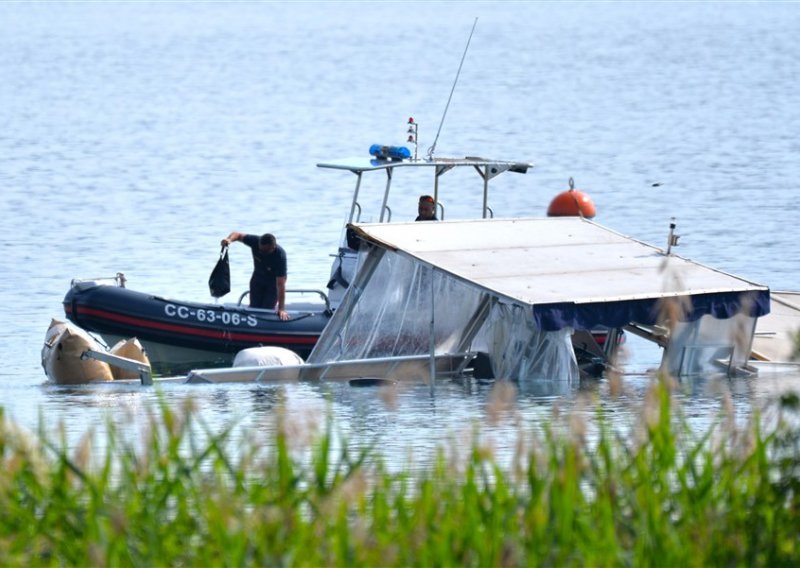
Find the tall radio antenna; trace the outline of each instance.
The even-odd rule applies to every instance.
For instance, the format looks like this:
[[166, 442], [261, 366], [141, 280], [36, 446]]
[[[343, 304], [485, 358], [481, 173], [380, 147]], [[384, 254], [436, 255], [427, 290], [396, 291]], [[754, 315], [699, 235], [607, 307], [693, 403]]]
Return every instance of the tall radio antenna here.
[[431, 160], [435, 151], [436, 146], [446, 115], [450, 103], [464, 62], [471, 39], [477, 24], [478, 18], [476, 17], [463, 54], [458, 69], [447, 103], [445, 107], [441, 121], [432, 146], [428, 150], [426, 159]]

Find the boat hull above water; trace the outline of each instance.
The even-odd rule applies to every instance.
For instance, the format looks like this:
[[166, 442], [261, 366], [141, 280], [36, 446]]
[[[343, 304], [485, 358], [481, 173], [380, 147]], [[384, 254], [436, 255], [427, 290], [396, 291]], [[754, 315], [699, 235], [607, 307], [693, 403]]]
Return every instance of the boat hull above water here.
[[290, 321], [281, 321], [273, 310], [257, 309], [238, 304], [214, 304], [189, 302], [165, 298], [132, 290], [121, 286], [78, 282], [72, 286], [62, 302], [67, 318], [85, 330], [98, 334], [110, 345], [122, 338], [137, 337], [144, 346], [155, 372], [182, 372], [198, 366], [231, 364], [236, 353], [244, 349], [266, 345], [287, 348], [305, 358], [313, 348], [330, 317], [330, 311], [325, 304], [308, 302], [287, 305]]

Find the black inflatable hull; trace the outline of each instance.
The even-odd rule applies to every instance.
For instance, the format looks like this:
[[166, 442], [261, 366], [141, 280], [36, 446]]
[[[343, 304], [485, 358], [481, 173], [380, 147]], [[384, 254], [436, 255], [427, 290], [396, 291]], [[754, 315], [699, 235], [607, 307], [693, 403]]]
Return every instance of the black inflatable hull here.
[[109, 343], [121, 338], [137, 337], [143, 344], [156, 370], [175, 372], [187, 371], [200, 365], [225, 365], [230, 363], [237, 352], [246, 348], [268, 345], [287, 348], [306, 358], [313, 348], [330, 317], [330, 313], [323, 304], [291, 304], [287, 307], [290, 317], [290, 321], [281, 321], [274, 311], [257, 309], [234, 304], [215, 304], [186, 302], [142, 293], [118, 286], [97, 285], [85, 287], [72, 287], [63, 300], [66, 318], [86, 330], [99, 334]]

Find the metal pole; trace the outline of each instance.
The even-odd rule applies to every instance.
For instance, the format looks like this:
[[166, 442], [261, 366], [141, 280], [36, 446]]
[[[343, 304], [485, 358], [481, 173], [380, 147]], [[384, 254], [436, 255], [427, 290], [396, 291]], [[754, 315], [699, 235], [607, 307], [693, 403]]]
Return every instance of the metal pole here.
[[489, 166], [485, 166], [483, 177], [484, 184], [483, 195], [483, 219], [487, 218], [488, 200], [488, 188], [489, 170]]
[[348, 223], [352, 223], [355, 211], [358, 204], [358, 198], [360, 186], [362, 178], [362, 172], [356, 172], [357, 177], [357, 181], [354, 194], [353, 201], [351, 205], [351, 209], [348, 221]]
[[92, 359], [104, 362], [122, 369], [138, 373], [141, 385], [149, 386], [153, 384], [150, 365], [137, 360], [88, 349], [81, 354], [81, 360]]
[[430, 390], [431, 396], [435, 395], [435, 376], [436, 372], [435, 363], [435, 337], [434, 333], [435, 315], [434, 273], [432, 266], [430, 269], [430, 305], [431, 309], [430, 316], [430, 331], [429, 338], [430, 360], [429, 366], [430, 368]]
[[439, 127], [432, 146], [428, 150], [427, 157], [428, 161], [432, 159], [445, 118], [463, 65], [471, 39], [477, 24], [478, 18], [476, 17], [471, 31], [463, 54], [458, 69], [450, 94], [447, 101]]
[[387, 177], [387, 181], [382, 205], [380, 214], [380, 218], [379, 222], [383, 223], [384, 221], [385, 212], [387, 208], [388, 198], [392, 181], [393, 167], [386, 168]]

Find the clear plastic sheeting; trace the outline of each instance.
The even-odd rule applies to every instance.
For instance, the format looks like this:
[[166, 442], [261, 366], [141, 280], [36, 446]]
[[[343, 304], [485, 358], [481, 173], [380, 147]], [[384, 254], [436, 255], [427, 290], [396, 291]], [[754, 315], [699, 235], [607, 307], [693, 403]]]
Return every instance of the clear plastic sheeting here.
[[363, 267], [308, 359], [309, 364], [405, 357], [417, 355], [455, 355], [480, 350], [489, 354], [495, 377], [524, 381], [534, 379], [574, 380], [579, 376], [571, 339], [571, 327], [549, 333], [537, 329], [528, 306], [500, 303], [478, 287], [392, 251], [373, 247], [360, 262]]
[[[359, 270], [307, 361], [311, 365], [375, 364], [368, 373], [394, 373], [398, 357], [414, 366], [414, 377], [428, 378], [436, 374], [458, 374], [476, 352], [488, 353], [494, 378], [514, 380], [521, 384], [554, 380], [572, 382], [579, 379], [580, 373], [572, 341], [573, 327], [566, 325], [557, 330], [547, 331], [538, 326], [534, 315], [537, 305], [515, 300], [475, 281], [466, 279], [455, 269], [480, 264], [480, 251], [474, 258], [462, 250], [457, 251], [459, 260], [452, 272], [384, 243], [361, 248], [358, 261]], [[752, 310], [744, 309], [741, 314], [725, 319], [705, 315], [692, 321], [678, 323], [671, 332], [670, 343], [664, 353], [663, 366], [676, 377], [717, 371], [733, 374], [745, 369], [751, 349], [756, 320]], [[602, 313], [589, 323], [602, 325], [607, 323]], [[539, 281], [531, 275], [529, 288], [535, 288]]]
[[[328, 325], [308, 361], [312, 363], [430, 354], [432, 350], [437, 355], [459, 352], [463, 336], [483, 296], [481, 291], [447, 275], [394, 253], [385, 253], [373, 271], [368, 267], [359, 272], [359, 277]], [[373, 263], [382, 250], [372, 248]]]
[[556, 380], [573, 381], [579, 379], [579, 371], [571, 340], [572, 328], [566, 327], [560, 330], [547, 332], [537, 328], [528, 308], [517, 305], [497, 302], [493, 305], [489, 316], [475, 344], [484, 344], [489, 355], [495, 377], [516, 380], [521, 384], [533, 380]]
[[739, 314], [731, 318], [721, 320], [708, 315], [691, 322], [679, 322], [672, 330], [669, 345], [665, 351], [662, 365], [674, 376], [688, 376], [716, 372], [723, 372], [730, 375], [745, 367], [750, 353], [757, 319], [744, 314]]

